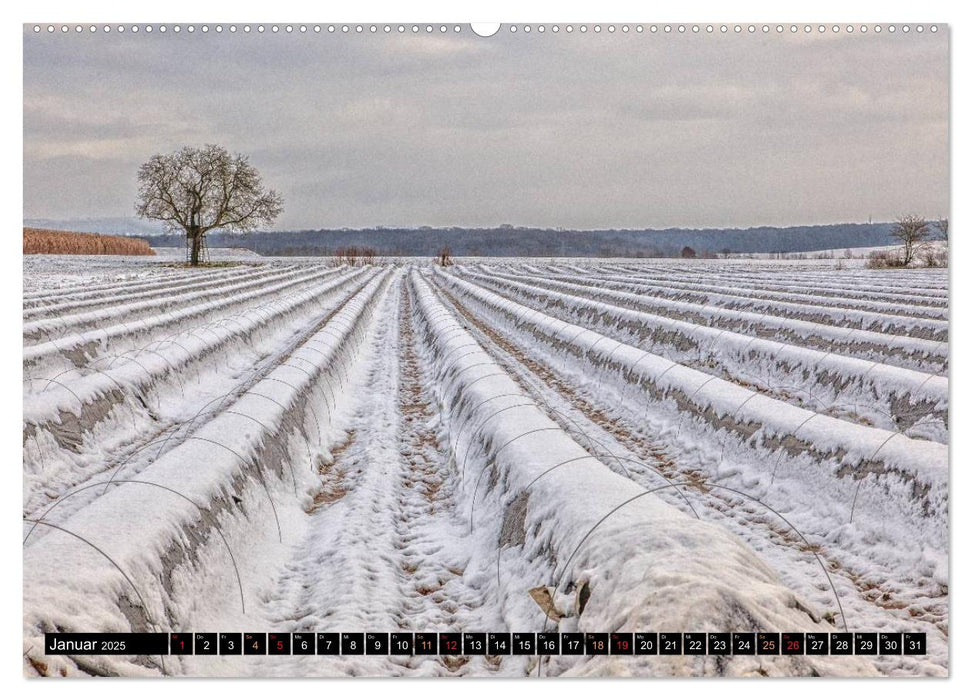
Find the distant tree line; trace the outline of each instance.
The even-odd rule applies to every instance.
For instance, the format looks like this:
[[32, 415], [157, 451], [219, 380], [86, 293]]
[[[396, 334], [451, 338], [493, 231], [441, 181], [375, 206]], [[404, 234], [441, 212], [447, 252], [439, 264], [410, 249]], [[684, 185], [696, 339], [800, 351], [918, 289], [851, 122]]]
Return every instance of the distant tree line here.
[[[805, 251], [890, 245], [892, 223], [874, 223], [787, 227], [761, 227], [745, 229], [622, 229], [583, 230], [526, 228], [507, 225], [494, 228], [429, 227], [401, 228], [336, 229], [232, 234], [213, 232], [207, 236], [211, 247], [244, 247], [265, 255], [333, 255], [339, 249], [372, 247], [382, 256], [405, 255], [435, 257], [442, 248], [449, 247], [452, 256], [521, 256], [544, 257], [570, 256], [579, 257], [680, 257], [685, 247], [695, 251], [697, 257], [743, 253], [796, 253]], [[181, 246], [185, 239], [177, 236], [156, 236], [149, 239], [157, 247]]]

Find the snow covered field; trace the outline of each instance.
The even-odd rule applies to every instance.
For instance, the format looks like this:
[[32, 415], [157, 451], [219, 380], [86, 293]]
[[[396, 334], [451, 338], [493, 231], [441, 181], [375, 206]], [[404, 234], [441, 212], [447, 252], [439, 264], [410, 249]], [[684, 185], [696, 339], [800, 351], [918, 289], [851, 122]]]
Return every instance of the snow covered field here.
[[[232, 256], [236, 266], [192, 270], [170, 266], [175, 255], [156, 258], [33, 256], [24, 260], [24, 671], [26, 675], [359, 676], [947, 675], [948, 671], [948, 270], [868, 270], [827, 261], [729, 260], [466, 259], [447, 269], [409, 258], [366, 267], [334, 266], [329, 260]], [[397, 632], [818, 631], [927, 632], [927, 656], [445, 656], [411, 657], [43, 656], [44, 631]], [[551, 598], [545, 612], [533, 599]]]

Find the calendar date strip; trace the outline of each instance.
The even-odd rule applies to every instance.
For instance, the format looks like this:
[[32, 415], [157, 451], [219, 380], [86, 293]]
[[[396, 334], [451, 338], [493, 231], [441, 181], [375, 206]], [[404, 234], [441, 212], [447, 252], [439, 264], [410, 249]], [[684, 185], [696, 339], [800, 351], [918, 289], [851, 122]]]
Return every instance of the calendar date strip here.
[[773, 633], [759, 632], [708, 633], [700, 632], [529, 633], [333, 632], [255, 633], [174, 632], [166, 633], [45, 633], [45, 654], [52, 655], [368, 655], [374, 656], [569, 655], [718, 655], [926, 655], [926, 633], [842, 632]]

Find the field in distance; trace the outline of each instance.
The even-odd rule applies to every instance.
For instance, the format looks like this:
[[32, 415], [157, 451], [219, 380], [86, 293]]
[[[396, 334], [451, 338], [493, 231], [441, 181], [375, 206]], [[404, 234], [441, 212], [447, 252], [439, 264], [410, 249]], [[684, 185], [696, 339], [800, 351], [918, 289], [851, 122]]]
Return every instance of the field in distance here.
[[156, 255], [147, 242], [141, 239], [118, 236], [109, 236], [93, 233], [85, 233], [23, 227], [23, 254], [117, 255], [142, 255], [149, 256]]

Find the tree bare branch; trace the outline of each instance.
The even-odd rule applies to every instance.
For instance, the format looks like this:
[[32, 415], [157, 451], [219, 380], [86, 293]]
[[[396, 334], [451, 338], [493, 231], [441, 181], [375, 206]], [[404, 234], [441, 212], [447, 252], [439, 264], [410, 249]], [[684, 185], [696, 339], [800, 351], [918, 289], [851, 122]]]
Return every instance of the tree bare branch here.
[[223, 147], [210, 144], [200, 148], [185, 147], [175, 153], [154, 155], [138, 169], [139, 189], [135, 209], [138, 216], [163, 222], [168, 231], [183, 231], [192, 245], [192, 264], [198, 264], [198, 253], [203, 235], [214, 229], [237, 232], [248, 231], [271, 224], [283, 210], [283, 198], [277, 191], [264, 188], [260, 174], [243, 154], [232, 155]]
[[907, 266], [913, 261], [917, 253], [927, 242], [931, 236], [930, 224], [923, 218], [916, 215], [906, 215], [898, 218], [891, 229], [889, 235], [900, 242], [903, 247], [903, 256], [902, 265]]

